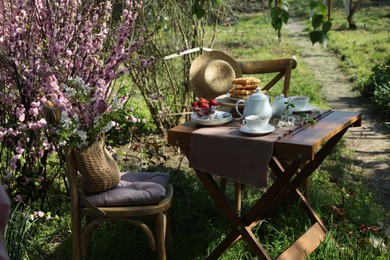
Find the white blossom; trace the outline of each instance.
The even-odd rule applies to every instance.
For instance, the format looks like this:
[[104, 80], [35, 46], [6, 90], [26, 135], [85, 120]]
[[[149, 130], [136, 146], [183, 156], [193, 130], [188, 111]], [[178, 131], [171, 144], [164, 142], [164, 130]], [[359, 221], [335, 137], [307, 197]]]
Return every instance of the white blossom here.
[[107, 125], [102, 128], [102, 132], [104, 132], [104, 133], [109, 131], [110, 129], [116, 125], [116, 122], [114, 121], [110, 121]]

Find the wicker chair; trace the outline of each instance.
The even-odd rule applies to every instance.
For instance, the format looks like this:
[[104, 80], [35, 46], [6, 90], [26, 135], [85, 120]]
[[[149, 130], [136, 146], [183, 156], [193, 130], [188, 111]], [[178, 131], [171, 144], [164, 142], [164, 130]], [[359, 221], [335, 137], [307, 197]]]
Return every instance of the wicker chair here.
[[[75, 151], [69, 147], [65, 147], [63, 155], [66, 163], [66, 176], [69, 184], [71, 209], [72, 235], [72, 259], [80, 259], [87, 256], [89, 252], [90, 242], [93, 229], [106, 222], [115, 221], [123, 221], [131, 223], [142, 230], [146, 236], [152, 250], [157, 250], [158, 259], [162, 260], [166, 258], [166, 241], [169, 248], [172, 247], [172, 241], [169, 222], [167, 219], [167, 212], [172, 203], [173, 190], [172, 186], [168, 183], [169, 176], [165, 173], [152, 172], [132, 173], [121, 173], [121, 179], [117, 187], [97, 194], [84, 194], [79, 187], [79, 172], [76, 166], [75, 159]], [[44, 115], [49, 125], [55, 121], [56, 115], [52, 106], [44, 105]], [[155, 236], [147, 225], [138, 219], [142, 216], [155, 216]], [[160, 190], [160, 194], [152, 195], [157, 189]]]

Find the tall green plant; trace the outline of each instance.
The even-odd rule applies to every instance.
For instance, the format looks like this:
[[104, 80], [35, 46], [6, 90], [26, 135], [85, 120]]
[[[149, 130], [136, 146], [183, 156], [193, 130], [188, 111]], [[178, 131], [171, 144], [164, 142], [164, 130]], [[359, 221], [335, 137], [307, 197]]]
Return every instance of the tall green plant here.
[[23, 210], [21, 207], [21, 202], [13, 209], [8, 223], [5, 229], [4, 238], [4, 243], [10, 259], [25, 259], [28, 255], [28, 251], [32, 250], [33, 241], [32, 234], [35, 228], [35, 223], [37, 220], [37, 218], [31, 218], [31, 209], [27, 208]]

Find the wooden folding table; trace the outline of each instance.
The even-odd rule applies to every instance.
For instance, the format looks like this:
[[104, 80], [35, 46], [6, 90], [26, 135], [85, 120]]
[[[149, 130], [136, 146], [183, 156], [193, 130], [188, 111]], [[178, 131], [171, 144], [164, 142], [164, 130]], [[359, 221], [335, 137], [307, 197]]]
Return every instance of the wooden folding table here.
[[[353, 112], [329, 111], [319, 116], [316, 124], [312, 125], [308, 124], [300, 126], [277, 140], [273, 143], [273, 153], [268, 165], [276, 177], [274, 182], [253, 206], [243, 215], [239, 214], [216, 181], [211, 173], [194, 169], [197, 175], [210, 196], [232, 224], [232, 230], [210, 255], [208, 259], [216, 259], [228, 248], [240, 239], [244, 239], [255, 254], [261, 259], [271, 259], [271, 258], [251, 230], [266, 218], [288, 198], [293, 197], [302, 201], [302, 205], [311, 221], [312, 225], [308, 230], [280, 255], [277, 259], [303, 259], [317, 248], [324, 239], [327, 231], [326, 227], [318, 216], [313, 210], [305, 197], [298, 188], [302, 186], [309, 176], [313, 173], [329, 154], [332, 149], [339, 143], [348, 128], [361, 125], [361, 114]], [[195, 123], [191, 121], [168, 130], [168, 143], [178, 147], [190, 158], [191, 135], [200, 127]], [[281, 160], [291, 162], [282, 165]]]

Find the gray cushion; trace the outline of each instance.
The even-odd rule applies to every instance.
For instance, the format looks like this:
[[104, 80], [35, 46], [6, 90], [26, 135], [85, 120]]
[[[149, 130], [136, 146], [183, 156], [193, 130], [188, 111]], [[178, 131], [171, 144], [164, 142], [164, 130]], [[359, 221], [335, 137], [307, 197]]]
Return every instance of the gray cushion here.
[[157, 203], [165, 198], [167, 185], [168, 185], [169, 177], [168, 173], [154, 172], [121, 172], [120, 179], [118, 186], [112, 189], [100, 193], [87, 196], [88, 199], [97, 206], [123, 206], [130, 205], [153, 204]]

